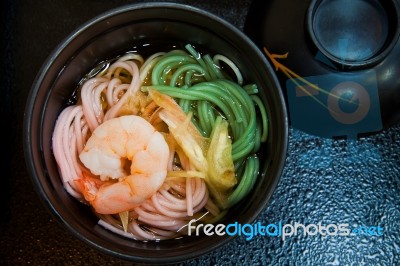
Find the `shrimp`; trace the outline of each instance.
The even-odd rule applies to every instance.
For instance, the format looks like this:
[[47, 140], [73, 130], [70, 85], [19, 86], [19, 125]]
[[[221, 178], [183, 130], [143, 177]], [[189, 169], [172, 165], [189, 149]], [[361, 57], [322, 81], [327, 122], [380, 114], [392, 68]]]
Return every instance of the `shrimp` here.
[[156, 193], [163, 183], [166, 177], [169, 158], [169, 147], [162, 134], [155, 130], [153, 126], [143, 118], [133, 115], [128, 115], [108, 120], [98, 126], [93, 132], [79, 156], [80, 160], [83, 164], [95, 177], [85, 174], [78, 181], [82, 194], [98, 214], [115, 214], [131, 210], [139, 205]]

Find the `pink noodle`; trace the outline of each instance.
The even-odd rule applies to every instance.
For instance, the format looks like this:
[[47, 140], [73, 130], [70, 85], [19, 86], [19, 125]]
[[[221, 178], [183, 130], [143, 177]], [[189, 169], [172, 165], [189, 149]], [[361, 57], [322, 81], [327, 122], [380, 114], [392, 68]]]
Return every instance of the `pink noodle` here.
[[175, 210], [180, 211], [178, 210], [182, 211], [186, 210], [186, 199], [188, 198], [183, 199], [179, 199], [172, 195], [169, 191], [163, 190], [159, 190], [159, 193], [162, 194], [158, 196], [158, 200], [163, 206], [168, 207]]
[[72, 106], [65, 109], [64, 109], [57, 119], [55, 128], [53, 133], [52, 142], [53, 152], [58, 166], [60, 170], [60, 174], [63, 181], [64, 182], [66, 182], [73, 179], [70, 177], [72, 176], [71, 171], [68, 165], [64, 151], [62, 143], [62, 138], [63, 126], [65, 122], [66, 118], [73, 107]]
[[79, 111], [76, 115], [74, 121], [74, 127], [76, 138], [76, 144], [78, 153], [79, 153], [83, 150], [84, 146], [84, 142], [86, 138], [87, 130], [88, 128], [84, 119], [83, 118], [83, 112], [84, 111], [80, 110]]
[[69, 106], [62, 112], [57, 120], [53, 136], [53, 149], [56, 160], [60, 170], [63, 181], [66, 182], [80, 178], [81, 173], [80, 169], [75, 166], [79, 164], [76, 160], [75, 154], [71, 154], [71, 147], [74, 147], [76, 144], [74, 135], [71, 136], [71, 126], [74, 119], [77, 114], [82, 110], [82, 106]]
[[124, 93], [128, 90], [129, 86], [129, 84], [121, 84], [114, 88], [112, 96], [113, 104], [112, 106], [114, 106], [119, 100], [118, 96], [124, 91], [125, 91]]
[[152, 196], [152, 201], [154, 205], [158, 212], [170, 217], [176, 218], [180, 218], [187, 217], [187, 212], [180, 212], [176, 210], [166, 207], [162, 206], [159, 202], [158, 200], [159, 194]]
[[191, 183], [192, 185], [192, 180], [189, 178], [187, 178], [186, 181], [186, 187], [187, 195], [186, 199], [187, 205], [186, 203], [187, 209], [187, 216], [193, 216], [193, 203], [192, 188]]
[[172, 217], [165, 216], [159, 213], [153, 212], [148, 212], [144, 210], [140, 207], [136, 207], [138, 208], [135, 208], [135, 212], [141, 217], [144, 219], [152, 220], [157, 221], [169, 221], [171, 220], [170, 218]]
[[72, 167], [73, 171], [71, 171], [72, 173], [72, 180], [75, 180], [80, 178], [82, 174], [76, 154], [76, 138], [74, 134], [74, 130], [72, 125], [73, 119], [74, 121], [76, 114], [80, 113], [80, 108], [78, 107], [79, 108], [74, 108], [69, 114], [67, 118], [67, 120], [63, 127], [63, 141], [62, 139], [65, 156], [68, 162], [69, 167]]
[[101, 95], [103, 91], [105, 91], [108, 85], [109, 81], [108, 81], [98, 85], [95, 89], [93, 93], [94, 103], [93, 108], [94, 106], [94, 112], [98, 122], [99, 122], [100, 125], [103, 121], [104, 115], [101, 100]]
[[[195, 213], [200, 211], [200, 210], [204, 208], [207, 203], [209, 199], [209, 194], [207, 189], [205, 189], [205, 194], [203, 198], [201, 200], [199, 204], [195, 207], [193, 211], [195, 212]], [[205, 185], [204, 186], [205, 188]]]
[[139, 89], [140, 85], [139, 70], [136, 64], [136, 63], [128, 61], [129, 62], [116, 62], [112, 65], [110, 67], [109, 73], [111, 73], [114, 69], [119, 67], [124, 68], [132, 75], [132, 80], [129, 86], [129, 87], [125, 93], [118, 102], [118, 103], [111, 107], [107, 112], [104, 118], [106, 120], [108, 120], [116, 117], [123, 104], [127, 101], [126, 100], [135, 95], [135, 94]]
[[99, 111], [97, 106], [100, 104], [100, 98], [96, 98], [94, 92], [97, 86], [106, 82], [108, 82], [108, 80], [104, 78], [92, 78], [84, 83], [81, 90], [81, 94], [82, 104], [84, 115], [91, 131], [93, 132], [96, 127], [102, 122], [98, 116]]
[[[171, 209], [167, 207], [162, 206], [159, 202], [161, 199], [164, 203], [168, 200], [164, 195], [166, 195], [169, 193], [164, 191], [160, 191], [155, 195], [153, 196], [151, 201], [154, 205], [158, 212], [156, 213], [149, 213], [139, 207], [134, 210], [139, 214], [138, 220], [147, 224], [149, 224], [158, 228], [167, 229], [177, 229], [179, 230], [185, 226], [190, 219], [185, 208], [179, 207], [180, 211], [176, 211], [176, 206]], [[198, 204], [193, 210], [197, 212], [201, 210], [206, 204], [208, 199], [208, 194], [205, 188], [204, 180], [192, 180], [193, 183], [199, 183], [195, 188], [193, 195], [203, 195], [203, 198], [197, 196], [197, 202]], [[179, 201], [185, 201], [187, 199], [177, 199], [173, 196], [169, 194], [168, 199], [169, 199], [176, 204], [178, 200]], [[175, 205], [166, 204], [170, 207]]]
[[[75, 186], [71, 185], [69, 182], [65, 182], [67, 183], [64, 183], [64, 187], [69, 194], [75, 198], [80, 199], [84, 198], [82, 197], [84, 196], [80, 193], [79, 189], [76, 189]], [[73, 181], [72, 184], [75, 184]]]
[[81, 178], [83, 168], [80, 163], [78, 158], [78, 154], [83, 147], [83, 144], [86, 140], [88, 131], [88, 127], [83, 117], [82, 106], [69, 106], [62, 112], [57, 120], [53, 136], [53, 149], [56, 160], [59, 167], [61, 177], [64, 182], [64, 186], [67, 192], [73, 196], [80, 199], [82, 195], [73, 180]]
[[156, 208], [154, 206], [151, 201], [152, 200], [148, 200], [146, 201], [143, 203], [142, 203], [140, 207], [144, 210], [146, 211], [153, 212], [157, 212]]
[[107, 97], [107, 102], [109, 106], [113, 106], [116, 101], [117, 103], [118, 98], [116, 97], [114, 97], [114, 93], [113, 92], [115, 87], [119, 86], [121, 84], [121, 80], [116, 78], [113, 78], [109, 83], [107, 87], [106, 95]]
[[72, 163], [75, 170], [75, 173], [77, 177], [81, 177], [82, 176], [82, 172], [79, 165], [78, 160], [77, 152], [76, 139], [77, 139], [74, 130], [75, 129], [71, 126], [69, 130], [69, 136], [70, 140], [69, 141], [70, 145], [69, 150], [69, 154], [71, 158]]
[[193, 196], [193, 200], [195, 203], [195, 205], [197, 205], [201, 204], [202, 200], [207, 197], [205, 196], [207, 192], [206, 186], [204, 182], [200, 182], [202, 181], [199, 179], [195, 179], [196, 184], [196, 188], [197, 188], [194, 195]]
[[129, 229], [130, 228], [132, 233], [137, 236], [143, 240], [155, 240], [156, 238], [154, 235], [143, 230], [140, 227], [135, 220], [130, 223]]
[[171, 187], [176, 191], [183, 196], [186, 196], [186, 193], [185, 186], [184, 186], [179, 183], [174, 183], [176, 184], [171, 184]]
[[177, 235], [176, 233], [172, 231], [164, 230], [156, 228], [152, 227], [154, 228], [151, 228], [151, 232], [152, 230], [158, 237], [162, 237], [162, 239], [167, 239], [173, 237]]
[[[82, 195], [77, 187], [75, 180], [81, 178], [83, 171], [88, 172], [79, 161], [79, 153], [83, 150], [88, 137], [94, 129], [104, 121], [116, 117], [124, 104], [131, 97], [139, 90], [141, 83], [138, 66], [132, 61], [117, 61], [110, 66], [103, 76], [90, 79], [83, 84], [81, 91], [82, 105], [70, 106], [64, 109], [57, 120], [52, 141], [54, 153], [66, 191], [74, 197], [81, 199]], [[125, 237], [141, 240], [158, 240], [172, 238], [188, 233], [184, 230], [191, 219], [206, 215], [207, 210], [215, 215], [219, 213], [219, 209], [210, 199], [204, 180], [200, 178], [187, 178], [183, 180], [179, 179], [166, 181], [157, 193], [130, 212], [130, 220], [128, 226], [128, 232], [124, 232], [117, 216], [109, 215], [102, 215], [99, 224], [109, 230]], [[193, 170], [194, 168], [187, 156], [180, 152], [179, 158], [184, 170]], [[123, 82], [120, 75], [123, 70], [128, 71], [133, 78], [129, 84]], [[174, 158], [177, 154], [174, 148], [171, 148], [170, 160], [168, 166], [168, 171], [173, 171]], [[103, 112], [102, 99], [104, 95], [108, 110]]]
[[[184, 200], [176, 198], [167, 191], [163, 190], [158, 191], [160, 192], [163, 197], [158, 197], [160, 204], [174, 210], [185, 210], [187, 204], [186, 202], [188, 198], [187, 196]], [[205, 197], [206, 189], [205, 183], [203, 182], [198, 178], [194, 178], [193, 179], [189, 179], [187, 180], [191, 180], [192, 183], [194, 183], [194, 191], [193, 196], [191, 192], [193, 202], [191, 204], [195, 206], [199, 204], [203, 199]], [[187, 215], [190, 216], [192, 215]]]
[[138, 239], [138, 237], [136, 237], [131, 233], [125, 232], [122, 230], [118, 228], [106, 221], [100, 219], [98, 223], [98, 224], [111, 231], [114, 233], [121, 235], [125, 237], [137, 240], [145, 240], [143, 239]]

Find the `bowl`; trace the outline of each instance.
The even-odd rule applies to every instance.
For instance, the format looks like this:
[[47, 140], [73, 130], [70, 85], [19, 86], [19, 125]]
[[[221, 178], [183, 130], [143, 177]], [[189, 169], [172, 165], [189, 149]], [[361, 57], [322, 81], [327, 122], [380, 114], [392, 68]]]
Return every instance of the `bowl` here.
[[98, 225], [98, 219], [88, 207], [69, 195], [63, 187], [52, 150], [52, 135], [56, 120], [81, 78], [100, 62], [132, 48], [137, 44], [170, 42], [189, 43], [207, 48], [212, 54], [221, 53], [228, 57], [241, 69], [245, 79], [253, 81], [258, 85], [260, 98], [264, 102], [269, 119], [269, 133], [267, 141], [259, 153], [260, 163], [259, 177], [253, 191], [243, 200], [230, 209], [228, 213], [220, 222], [226, 224], [237, 222], [241, 224], [252, 223], [266, 206], [278, 182], [285, 162], [288, 137], [288, 124], [285, 104], [279, 83], [272, 68], [258, 48], [239, 30], [222, 19], [203, 10], [185, 5], [169, 3], [146, 3], [125, 6], [111, 10], [92, 19], [70, 34], [49, 56], [38, 73], [30, 91], [24, 116], [24, 146], [27, 166], [37, 193], [50, 213], [73, 235], [99, 252], [130, 261], [148, 263], [169, 263], [182, 261], [203, 255], [227, 243], [235, 237], [229, 236], [207, 235], [184, 237], [179, 239], [145, 242], [128, 239], [113, 233]]

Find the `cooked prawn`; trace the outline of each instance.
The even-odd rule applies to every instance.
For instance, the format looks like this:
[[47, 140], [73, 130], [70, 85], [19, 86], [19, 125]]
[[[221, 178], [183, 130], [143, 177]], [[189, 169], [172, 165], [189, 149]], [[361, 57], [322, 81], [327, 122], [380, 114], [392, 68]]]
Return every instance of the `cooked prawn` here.
[[97, 127], [88, 140], [84, 149], [79, 156], [81, 161], [91, 172], [95, 177], [84, 174], [78, 182], [85, 198], [94, 208], [97, 213], [104, 214], [115, 214], [130, 210], [138, 206], [158, 191], [166, 177], [169, 158], [169, 147], [162, 134], [155, 130], [153, 126], [143, 118], [133, 115], [128, 115], [108, 120]]

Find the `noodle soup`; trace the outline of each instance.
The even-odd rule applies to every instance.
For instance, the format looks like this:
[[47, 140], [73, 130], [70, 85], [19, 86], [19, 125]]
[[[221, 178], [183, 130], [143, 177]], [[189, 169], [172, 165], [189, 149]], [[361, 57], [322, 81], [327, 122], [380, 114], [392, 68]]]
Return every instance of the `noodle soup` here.
[[[238, 29], [212, 14], [189, 6], [172, 3], [144, 3], [120, 7], [93, 18], [73, 32], [48, 56], [34, 82], [27, 103], [24, 120], [24, 147], [27, 166], [35, 188], [44, 205], [59, 223], [76, 238], [99, 252], [122, 259], [143, 263], [173, 263], [200, 256], [220, 247], [233, 239], [229, 234], [189, 236], [185, 224], [193, 220], [190, 227], [207, 223], [228, 224], [233, 223], [246, 224], [254, 221], [269, 201], [281, 175], [286, 156], [288, 133], [287, 115], [283, 96], [274, 71], [261, 51]], [[160, 62], [166, 54], [187, 57], [194, 70], [207, 69], [209, 76], [219, 77], [217, 81], [198, 74], [187, 80], [180, 75], [174, 76], [166, 70], [157, 70], [162, 80], [152, 79], [150, 69], [143, 82], [132, 73], [139, 73], [151, 56], [160, 52], [165, 54], [153, 57]], [[132, 188], [139, 188], [139, 180], [145, 180], [140, 189], [131, 195]], [[222, 172], [227, 178], [222, 181], [214, 178]], [[124, 136], [133, 136], [141, 141], [131, 142]], [[240, 71], [244, 83], [239, 83], [236, 69]], [[129, 96], [135, 91], [142, 95], [138, 98]], [[269, 122], [264, 124], [263, 106]], [[120, 67], [111, 67], [119, 60]], [[174, 219], [181, 225], [174, 228]], [[61, 159], [55, 159], [56, 154], [61, 154]], [[175, 86], [169, 82], [175, 78]], [[98, 79], [92, 83], [84, 81]], [[138, 180], [133, 177], [143, 175]]]
[[257, 154], [262, 143], [266, 142], [268, 134], [268, 120], [265, 107], [258, 95], [257, 85], [245, 81], [239, 68], [229, 58], [222, 54], [212, 55], [190, 44], [183, 45], [171, 44], [169, 49], [157, 50], [145, 43], [111, 60], [104, 61], [92, 69], [82, 80], [57, 119], [52, 139], [53, 151], [65, 189], [72, 196], [90, 206], [99, 218], [99, 224], [117, 234], [137, 240], [160, 240], [180, 237], [188, 235], [188, 222], [194, 219], [197, 224], [214, 223], [224, 217], [230, 208], [246, 197], [257, 181], [260, 162]]

